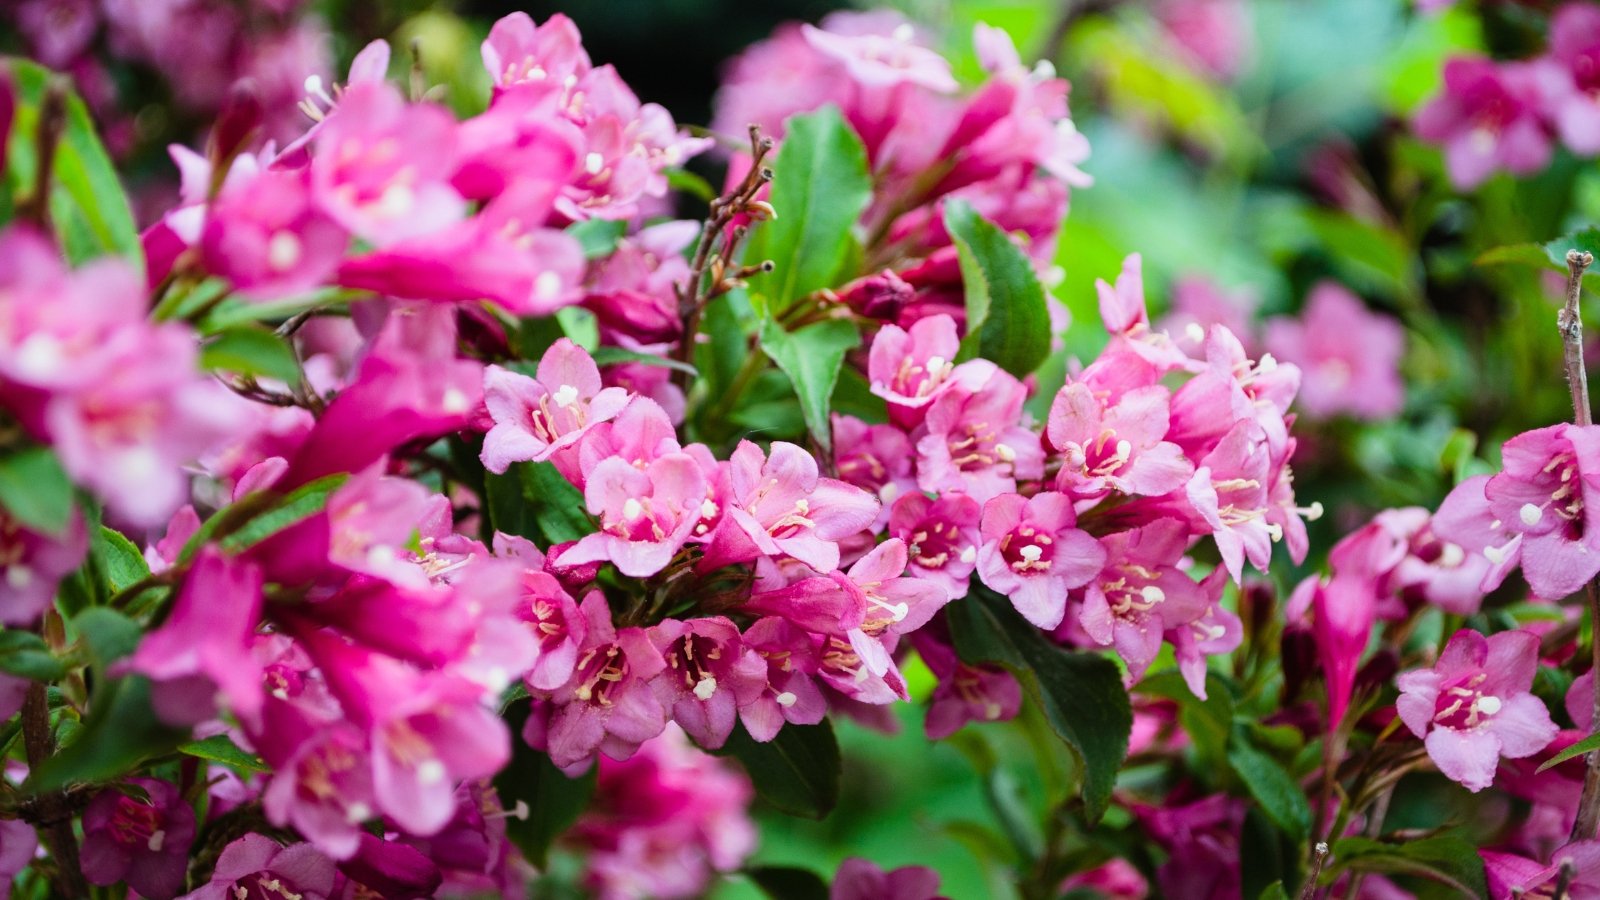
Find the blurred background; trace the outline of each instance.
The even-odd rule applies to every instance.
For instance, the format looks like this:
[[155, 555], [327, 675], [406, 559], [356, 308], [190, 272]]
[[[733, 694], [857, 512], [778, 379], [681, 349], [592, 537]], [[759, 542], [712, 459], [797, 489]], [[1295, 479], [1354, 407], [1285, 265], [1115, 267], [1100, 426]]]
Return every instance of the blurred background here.
[[[887, 4], [931, 28], [961, 77], [978, 80], [971, 26], [981, 21], [1010, 32], [1022, 53], [1071, 79], [1074, 120], [1091, 142], [1093, 187], [1075, 191], [1049, 284], [1073, 318], [1064, 336], [1068, 355], [1090, 358], [1103, 340], [1092, 283], [1116, 275], [1127, 253], [1142, 252], [1153, 317], [1180, 331], [1187, 322], [1230, 321], [1260, 349], [1289, 358], [1306, 370], [1295, 470], [1301, 502], [1321, 501], [1329, 513], [1312, 526], [1312, 556], [1298, 572], [1284, 563], [1269, 589], [1281, 592], [1320, 563], [1332, 541], [1386, 506], [1435, 506], [1456, 479], [1495, 462], [1502, 439], [1570, 416], [1555, 325], [1563, 278], [1527, 250], [1600, 219], [1600, 168], [1559, 148], [1544, 170], [1519, 178], [1501, 172], [1465, 193], [1450, 187], [1440, 150], [1412, 134], [1411, 117], [1441, 90], [1444, 61], [1460, 54], [1516, 59], [1540, 53], [1548, 7], [1534, 2], [1414, 3], [1403, 0], [903, 0]], [[27, 54], [71, 75], [128, 176], [145, 223], [177, 196], [167, 144], [196, 145], [232, 83], [250, 77], [274, 114], [274, 135], [286, 142], [306, 125], [296, 107], [308, 73], [339, 82], [354, 52], [380, 36], [396, 45], [395, 73], [411, 65], [415, 45], [426, 84], [462, 114], [480, 112], [489, 94], [477, 47], [494, 19], [519, 8], [542, 20], [558, 10], [576, 20], [593, 61], [613, 64], [644, 101], [659, 102], [689, 126], [711, 122], [719, 78], [729, 60], [786, 20], [814, 21], [848, 4], [834, 0], [573, 0], [562, 2], [297, 0], [5, 0], [0, 6], [0, 52]], [[847, 855], [937, 867], [949, 897], [1006, 896], [1008, 847], [996, 839], [1017, 821], [1037, 819], [1064, 772], [1039, 769], [1033, 751], [1043, 727], [1027, 718], [932, 745], [922, 735], [920, 706], [898, 705], [898, 720], [844, 729], [846, 783], [839, 811], [820, 824], [763, 814], [760, 862], [830, 868]], [[1306, 317], [1306, 300], [1320, 292], [1340, 296], [1340, 313]], [[1403, 334], [1403, 356], [1370, 352], [1374, 334]], [[716, 184], [721, 163], [711, 155], [694, 166]], [[558, 861], [546, 889], [558, 896], [568, 862]], [[1087, 843], [1085, 854], [1142, 851]], [[927, 672], [914, 672], [914, 692], [932, 685]], [[755, 895], [734, 883], [725, 896]]]

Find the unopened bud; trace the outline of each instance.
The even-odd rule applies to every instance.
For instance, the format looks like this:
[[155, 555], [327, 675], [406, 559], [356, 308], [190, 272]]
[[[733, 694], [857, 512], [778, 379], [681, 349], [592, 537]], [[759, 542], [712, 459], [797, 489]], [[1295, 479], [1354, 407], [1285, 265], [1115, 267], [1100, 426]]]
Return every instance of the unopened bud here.
[[753, 200], [746, 204], [745, 211], [752, 219], [759, 221], [769, 221], [777, 219], [778, 215], [775, 209], [769, 202], [762, 200]]

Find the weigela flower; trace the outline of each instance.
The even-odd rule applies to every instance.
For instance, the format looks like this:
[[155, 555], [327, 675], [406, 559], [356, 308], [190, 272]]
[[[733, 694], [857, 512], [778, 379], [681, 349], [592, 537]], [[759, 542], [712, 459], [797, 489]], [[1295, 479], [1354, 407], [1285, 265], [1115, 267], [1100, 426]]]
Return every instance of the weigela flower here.
[[813, 676], [820, 665], [815, 638], [805, 630], [780, 617], [764, 617], [752, 624], [743, 635], [744, 644], [760, 656], [766, 667], [765, 682], [762, 692], [739, 709], [740, 719], [752, 738], [760, 742], [770, 741], [786, 722], [796, 724], [817, 724], [827, 714], [827, 704]]
[[1499, 63], [1487, 59], [1460, 57], [1448, 60], [1443, 67], [1443, 92], [1418, 111], [1412, 124], [1421, 139], [1443, 145], [1449, 179], [1460, 191], [1473, 189], [1501, 168], [1522, 176], [1543, 169], [1552, 155], [1551, 136], [1540, 112], [1550, 87], [1550, 70], [1544, 62]]
[[723, 616], [684, 620], [666, 619], [652, 627], [648, 633], [667, 664], [652, 684], [660, 701], [675, 722], [702, 747], [713, 750], [722, 746], [734, 727], [737, 709], [754, 701], [766, 686], [767, 664], [756, 652], [744, 647], [737, 627]]
[[1192, 476], [1194, 467], [1178, 445], [1164, 440], [1169, 424], [1167, 388], [1158, 385], [1136, 388], [1121, 395], [1114, 404], [1108, 404], [1085, 383], [1064, 385], [1052, 404], [1047, 426], [1048, 442], [1062, 454], [1062, 464], [1057, 476], [1057, 488], [1077, 499], [1097, 499], [1114, 490], [1124, 494], [1158, 496], [1180, 488]]
[[63, 534], [53, 535], [33, 530], [16, 521], [6, 510], [0, 508], [0, 586], [0, 622], [13, 626], [31, 625], [50, 607], [61, 579], [79, 567], [88, 551], [88, 535], [81, 515], [73, 510]]
[[206, 269], [230, 281], [241, 294], [254, 299], [272, 299], [308, 291], [326, 282], [338, 268], [349, 238], [343, 229], [313, 205], [306, 172], [267, 169], [248, 179], [229, 179], [208, 210], [200, 245]]
[[83, 875], [93, 884], [105, 886], [124, 881], [141, 895], [157, 900], [174, 897], [182, 890], [196, 824], [193, 811], [173, 784], [158, 779], [136, 778], [127, 782], [144, 796], [110, 787], [97, 794], [83, 813], [84, 834], [80, 852]]
[[300, 896], [308, 900], [327, 900], [333, 895], [337, 871], [333, 862], [309, 843], [301, 843], [284, 846], [261, 834], [249, 833], [227, 845], [218, 858], [209, 883], [184, 896], [184, 900], [236, 900], [240, 897]]
[[1164, 371], [1184, 366], [1189, 360], [1166, 333], [1152, 330], [1148, 319], [1142, 273], [1142, 257], [1136, 253], [1127, 256], [1114, 286], [1101, 279], [1096, 280], [1100, 314], [1106, 330], [1115, 341]]
[[904, 432], [892, 425], [870, 425], [854, 417], [835, 413], [831, 416], [834, 436], [835, 468], [842, 480], [863, 489], [881, 501], [880, 513], [871, 528], [880, 532], [888, 520], [890, 507], [901, 497], [917, 491], [912, 445]]
[[1530, 756], [1547, 747], [1558, 731], [1542, 701], [1530, 693], [1538, 662], [1539, 638], [1526, 631], [1503, 632], [1486, 637], [1475, 631], [1461, 630], [1452, 637], [1433, 668], [1402, 673], [1396, 681], [1402, 693], [1396, 705], [1400, 717], [1417, 737], [1423, 738], [1429, 755], [1442, 773], [1476, 793], [1492, 784], [1499, 757], [1514, 759]]
[[984, 380], [961, 378], [958, 384], [938, 397], [928, 408], [922, 436], [916, 441], [918, 487], [933, 493], [955, 492], [968, 494], [981, 503], [1015, 490], [1019, 479], [1036, 479], [1043, 474], [1043, 453], [1036, 433], [1022, 425], [1022, 407], [1028, 392], [1020, 381], [992, 364], [983, 363], [990, 375]]
[[909, 431], [921, 422], [928, 404], [956, 383], [952, 378], [960, 342], [955, 321], [948, 316], [934, 315], [914, 322], [908, 331], [892, 324], [884, 325], [874, 338], [870, 352], [867, 372], [872, 392], [887, 400], [891, 421]]
[[937, 900], [940, 877], [935, 870], [922, 866], [906, 866], [886, 872], [873, 862], [862, 858], [850, 858], [841, 863], [829, 890], [829, 900]]
[[970, 722], [1004, 721], [1014, 718], [1021, 709], [1022, 689], [1016, 679], [1003, 669], [991, 666], [972, 666], [960, 661], [949, 641], [948, 633], [937, 627], [917, 631], [912, 638], [918, 654], [938, 679], [938, 685], [930, 696], [924, 729], [929, 740], [940, 740], [953, 734]]
[[1312, 289], [1300, 318], [1276, 317], [1266, 322], [1264, 344], [1277, 358], [1297, 365], [1304, 375], [1298, 396], [1299, 406], [1310, 417], [1323, 418], [1345, 413], [1359, 419], [1386, 419], [1399, 413], [1404, 404], [1404, 390], [1398, 366], [1404, 353], [1404, 329], [1390, 317], [1369, 312], [1359, 298], [1335, 282], [1322, 282]]
[[890, 513], [888, 534], [906, 542], [908, 558], [907, 575], [928, 580], [943, 588], [951, 601], [967, 596], [970, 576], [977, 564], [977, 550], [982, 541], [979, 525], [983, 507], [964, 493], [944, 495], [932, 500], [919, 492], [905, 495], [895, 502]]
[[1596, 92], [1600, 85], [1600, 12], [1585, 3], [1566, 3], [1556, 10], [1549, 23], [1549, 50], [1552, 67], [1561, 74], [1547, 111], [1552, 117], [1562, 142], [1577, 154], [1591, 155], [1600, 152], [1600, 124], [1597, 120]]
[[1542, 897], [1546, 891], [1554, 892], [1559, 884], [1565, 886], [1565, 896], [1575, 898], [1600, 895], [1600, 841], [1574, 841], [1555, 851], [1547, 864], [1513, 854], [1489, 850], [1478, 851], [1485, 864], [1490, 896], [1497, 897]]
[[1004, 494], [990, 501], [982, 512], [981, 531], [984, 542], [978, 553], [977, 571], [986, 586], [1009, 597], [1018, 612], [1041, 629], [1054, 629], [1065, 616], [1068, 591], [1087, 584], [1105, 567], [1107, 550], [1091, 536], [1075, 527], [1076, 520], [1071, 499], [1061, 493], [1045, 492], [1028, 499], [1016, 494]]
[[1254, 420], [1237, 422], [1218, 446], [1205, 456], [1186, 487], [1188, 500], [1214, 538], [1227, 571], [1238, 583], [1246, 557], [1258, 569], [1264, 571], [1270, 559], [1272, 541], [1282, 536], [1282, 528], [1267, 520], [1269, 460], [1265, 434]]
[[1137, 529], [1111, 534], [1100, 539], [1106, 561], [1103, 569], [1085, 586], [1079, 619], [1085, 633], [1100, 646], [1112, 646], [1127, 664], [1130, 678], [1137, 679], [1158, 653], [1164, 633], [1194, 621], [1207, 609], [1207, 598], [1199, 583], [1175, 566], [1189, 545], [1189, 534], [1183, 522], [1173, 519], [1159, 519]]
[[484, 398], [495, 424], [484, 439], [483, 464], [497, 474], [505, 471], [513, 462], [546, 460], [556, 453], [574, 445], [595, 425], [613, 418], [627, 405], [628, 395], [621, 389], [603, 387], [598, 368], [588, 353], [565, 337], [554, 343], [541, 359], [534, 379], [493, 365], [485, 373]]
[[683, 452], [662, 455], [639, 469], [617, 456], [601, 461], [588, 475], [585, 488], [586, 508], [599, 519], [600, 530], [584, 537], [562, 555], [563, 564], [608, 560], [624, 574], [637, 579], [654, 575], [666, 568], [700, 520], [707, 492], [703, 472], [695, 460]]

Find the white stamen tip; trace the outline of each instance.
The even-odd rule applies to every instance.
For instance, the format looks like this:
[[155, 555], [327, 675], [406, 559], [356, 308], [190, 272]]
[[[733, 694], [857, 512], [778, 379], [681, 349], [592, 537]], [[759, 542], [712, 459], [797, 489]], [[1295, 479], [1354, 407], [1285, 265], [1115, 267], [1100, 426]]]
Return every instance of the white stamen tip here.
[[553, 394], [552, 397], [559, 407], [571, 407], [577, 400], [579, 395], [577, 390], [574, 386], [562, 384]]
[[519, 799], [511, 813], [512, 817], [521, 820], [526, 820], [531, 816], [531, 811], [527, 802]]
[[932, 356], [927, 362], [926, 369], [929, 375], [936, 375], [942, 373], [947, 363], [945, 359], [939, 356]]
[[630, 497], [624, 502], [622, 510], [624, 518], [630, 520], [635, 519], [641, 516], [643, 512], [642, 504], [635, 498]]
[[905, 619], [908, 614], [909, 610], [908, 604], [902, 602], [885, 607], [891, 614], [894, 622], [899, 622]]
[[34, 573], [30, 567], [18, 564], [7, 567], [5, 574], [5, 581], [8, 586], [19, 591], [28, 587], [34, 580]]
[[1202, 326], [1195, 322], [1190, 322], [1185, 329], [1185, 333], [1190, 340], [1196, 343], [1203, 343], [1205, 338], [1205, 332]]
[[715, 693], [717, 688], [717, 682], [714, 677], [707, 675], [695, 684], [693, 691], [696, 697], [703, 701], [709, 701]]
[[795, 510], [800, 514], [804, 515], [809, 513], [809, 503], [808, 499], [802, 498], [795, 502]]
[[1519, 510], [1519, 517], [1524, 525], [1531, 526], [1537, 525], [1543, 517], [1543, 510], [1539, 507], [1531, 503], [1525, 503]]
[[700, 509], [702, 518], [710, 519], [716, 516], [719, 510], [717, 504], [708, 498], [702, 502]]
[[1503, 547], [1488, 546], [1484, 548], [1483, 553], [1486, 558], [1494, 565], [1498, 565], [1504, 562], [1507, 556], [1506, 551]]
[[972, 564], [976, 560], [977, 551], [975, 547], [969, 545], [961, 553], [959, 558], [963, 564]]
[[785, 691], [776, 695], [775, 700], [781, 706], [786, 708], [791, 707], [796, 703], [798, 698], [794, 693]]
[[552, 299], [559, 293], [561, 286], [561, 279], [555, 272], [547, 271], [537, 276], [534, 283], [534, 294], [537, 299], [546, 300]]
[[1311, 521], [1316, 521], [1322, 517], [1325, 511], [1323, 505], [1318, 501], [1313, 501], [1313, 503], [1304, 510], [1303, 515], [1306, 520]]
[[299, 262], [302, 256], [302, 243], [295, 234], [285, 231], [278, 231], [269, 239], [267, 249], [267, 262], [274, 271], [283, 271], [291, 268]]
[[442, 399], [442, 407], [444, 412], [452, 414], [460, 414], [469, 410], [469, 400], [466, 394], [460, 390], [452, 387], [446, 390]]
[[431, 785], [441, 783], [446, 777], [446, 769], [440, 760], [430, 759], [421, 763], [417, 768], [417, 777], [419, 782], [425, 785]]
[[1016, 461], [1016, 452], [1006, 444], [1002, 443], [995, 444], [995, 451], [1000, 460], [1008, 463]]
[[324, 89], [322, 79], [317, 74], [312, 74], [304, 80], [303, 86], [306, 93], [313, 95], [321, 95]]
[[893, 30], [892, 35], [895, 40], [904, 43], [909, 43], [915, 38], [915, 31], [913, 27], [910, 23], [902, 23]]
[[1502, 702], [1498, 697], [1492, 696], [1482, 696], [1476, 704], [1479, 711], [1484, 714], [1493, 715], [1500, 711], [1502, 707]]
[[1153, 584], [1142, 588], [1140, 592], [1141, 596], [1146, 602], [1153, 603], [1159, 603], [1165, 600], [1164, 590]]
[[165, 840], [165, 831], [158, 829], [151, 834], [147, 842], [148, 849], [152, 852], [158, 852], [161, 850]]
[[601, 153], [595, 152], [589, 152], [585, 158], [584, 168], [587, 173], [591, 175], [596, 175], [600, 173], [604, 167], [605, 160]]
[[1030, 544], [1021, 548], [1019, 553], [1022, 558], [1029, 562], [1037, 562], [1042, 556], [1042, 550], [1039, 546]]
[[1268, 373], [1274, 371], [1278, 366], [1277, 360], [1269, 353], [1264, 353], [1258, 362], [1257, 369], [1263, 373]]
[[372, 810], [367, 804], [360, 802], [355, 802], [348, 806], [345, 817], [348, 822], [353, 823], [358, 823], [363, 822], [372, 817]]
[[1460, 566], [1466, 557], [1463, 548], [1453, 543], [1445, 543], [1441, 549], [1439, 564], [1446, 568], [1454, 568]]

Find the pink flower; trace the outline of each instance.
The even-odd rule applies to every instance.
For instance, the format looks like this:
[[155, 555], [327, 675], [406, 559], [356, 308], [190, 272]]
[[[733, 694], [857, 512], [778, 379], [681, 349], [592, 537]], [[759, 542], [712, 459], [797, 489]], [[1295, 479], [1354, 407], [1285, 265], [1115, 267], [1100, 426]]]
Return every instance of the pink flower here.
[[182, 890], [196, 824], [194, 813], [174, 785], [158, 779], [136, 778], [128, 782], [142, 790], [147, 798], [139, 798], [110, 787], [96, 795], [83, 814], [84, 835], [80, 853], [83, 875], [93, 884], [106, 886], [125, 881], [134, 891], [153, 900], [170, 900]]
[[[1548, 890], [1553, 892], [1558, 884], [1566, 884], [1566, 897], [1577, 898], [1600, 896], [1600, 841], [1577, 841], [1565, 845], [1552, 854], [1548, 866], [1510, 853], [1487, 850], [1478, 851], [1484, 861], [1491, 896], [1499, 900], [1528, 896], [1538, 897]], [[1569, 868], [1572, 874], [1563, 876], [1563, 869]]]
[[831, 572], [839, 567], [839, 542], [867, 528], [878, 515], [879, 503], [860, 488], [832, 479], [819, 477], [816, 459], [806, 450], [787, 442], [773, 441], [767, 455], [750, 441], [741, 441], [731, 456], [728, 467], [728, 489], [721, 508], [722, 517], [699, 568], [704, 571], [761, 557], [790, 556], [820, 572]]
[[1600, 12], [1588, 4], [1572, 2], [1562, 5], [1551, 18], [1548, 26], [1550, 59], [1564, 78], [1547, 108], [1563, 143], [1576, 153], [1590, 156], [1600, 151], [1600, 108], [1596, 99], [1600, 81]]
[[922, 421], [927, 405], [956, 383], [952, 378], [960, 342], [955, 321], [947, 315], [936, 315], [915, 321], [908, 332], [893, 324], [885, 324], [875, 337], [869, 354], [868, 375], [872, 392], [887, 401], [892, 422], [909, 431]]
[[1548, 62], [1500, 63], [1485, 59], [1460, 57], [1445, 62], [1443, 92], [1418, 111], [1412, 125], [1421, 139], [1443, 145], [1447, 170], [1453, 185], [1462, 191], [1475, 188], [1499, 168], [1517, 175], [1527, 175], [1544, 168], [1551, 156], [1551, 138], [1541, 112], [1550, 77]]
[[880, 532], [889, 519], [889, 507], [906, 493], [917, 491], [912, 445], [903, 431], [892, 425], [870, 425], [854, 417], [835, 413], [832, 417], [834, 440], [835, 468], [842, 480], [863, 489], [880, 500], [880, 513], [871, 528]]
[[983, 508], [971, 497], [961, 494], [950, 494], [931, 500], [921, 493], [907, 494], [895, 502], [890, 515], [888, 534], [906, 542], [909, 559], [908, 575], [928, 580], [943, 588], [952, 601], [965, 597], [969, 588], [969, 578], [977, 564], [977, 548], [982, 542], [979, 524]]
[[808, 632], [780, 617], [767, 617], [758, 620], [747, 629], [743, 637], [745, 645], [760, 656], [766, 667], [765, 684], [762, 693], [739, 708], [740, 719], [754, 740], [762, 742], [771, 741], [785, 722], [810, 725], [820, 722], [827, 712], [827, 704], [813, 676], [820, 664], [814, 639]]
[[495, 534], [495, 550], [497, 555], [516, 559], [523, 567], [520, 580], [521, 594], [516, 609], [517, 614], [529, 627], [538, 645], [535, 659], [525, 676], [531, 690], [548, 691], [558, 688], [571, 677], [577, 662], [578, 650], [585, 638], [587, 622], [579, 613], [577, 604], [556, 578], [544, 570], [544, 559], [534, 546], [524, 539], [503, 534]]
[[1241, 578], [1243, 561], [1247, 558], [1259, 570], [1264, 571], [1270, 559], [1272, 541], [1282, 535], [1282, 529], [1267, 520], [1269, 462], [1265, 435], [1256, 421], [1244, 420], [1237, 423], [1217, 447], [1204, 457], [1185, 489], [1188, 501], [1211, 531], [1226, 569], [1237, 583]]
[[145, 675], [152, 680], [152, 706], [161, 720], [176, 726], [192, 726], [216, 715], [218, 699], [224, 699], [229, 709], [247, 724], [258, 721], [263, 698], [262, 667], [250, 650], [262, 605], [260, 570], [251, 563], [227, 557], [206, 548], [196, 557], [165, 623], [144, 637], [136, 653], [123, 665], [125, 669]]
[[1193, 467], [1178, 445], [1164, 440], [1169, 424], [1167, 388], [1155, 384], [1125, 392], [1113, 404], [1096, 395], [1087, 384], [1077, 382], [1064, 386], [1053, 401], [1047, 426], [1048, 441], [1062, 453], [1063, 463], [1057, 477], [1057, 488], [1077, 499], [1097, 499], [1114, 490], [1129, 495], [1160, 496], [1181, 487], [1193, 473]]
[[596, 314], [604, 341], [633, 349], [643, 349], [652, 345], [678, 340], [683, 325], [678, 312], [675, 286], [688, 278], [690, 271], [683, 253], [698, 237], [699, 224], [691, 221], [670, 221], [642, 229], [635, 235], [621, 239], [612, 253], [593, 264], [583, 305]]
[[333, 895], [337, 872], [332, 861], [310, 844], [301, 843], [284, 846], [261, 834], [249, 833], [227, 845], [218, 858], [209, 883], [184, 896], [184, 900], [235, 900], [239, 897], [271, 897], [273, 892], [283, 896], [295, 895], [310, 900], [327, 900]]
[[1199, 617], [1168, 632], [1165, 639], [1173, 645], [1177, 665], [1190, 690], [1202, 700], [1207, 698], [1206, 679], [1207, 657], [1232, 653], [1243, 641], [1243, 627], [1239, 616], [1221, 605], [1222, 592], [1228, 577], [1225, 568], [1216, 568], [1199, 583], [1208, 605]]
[[332, 279], [348, 242], [347, 233], [313, 205], [306, 173], [268, 169], [246, 180], [229, 179], [207, 212], [201, 247], [206, 269], [230, 281], [242, 295], [255, 299], [272, 299], [308, 291]]
[[1178, 340], [1203, 346], [1212, 326], [1222, 326], [1237, 337], [1248, 348], [1253, 346], [1253, 317], [1260, 302], [1260, 297], [1247, 289], [1229, 290], [1202, 275], [1192, 274], [1177, 277], [1172, 286], [1171, 309], [1160, 323], [1160, 328]]
[[1362, 419], [1384, 419], [1400, 413], [1404, 402], [1404, 387], [1399, 376], [1399, 364], [1404, 352], [1404, 330], [1393, 318], [1368, 312], [1359, 299], [1337, 283], [1324, 281], [1312, 289], [1300, 320], [1280, 316], [1267, 322], [1264, 344], [1279, 358], [1295, 364], [1304, 374], [1299, 393], [1300, 407], [1311, 417], [1324, 418], [1343, 413]]
[[934, 869], [922, 866], [907, 866], [885, 872], [873, 862], [860, 858], [850, 858], [841, 863], [830, 888], [829, 900], [938, 900], [939, 875]]
[[520, 84], [563, 83], [570, 77], [582, 76], [590, 70], [591, 62], [581, 43], [581, 37], [575, 24], [566, 15], [554, 14], [541, 26], [536, 25], [526, 13], [514, 12], [496, 21], [481, 49], [482, 60], [497, 90], [506, 90]]
[[1309, 608], [1314, 616], [1313, 635], [1328, 692], [1328, 720], [1332, 728], [1341, 723], [1349, 707], [1359, 668], [1377, 618], [1375, 607], [1378, 589], [1372, 578], [1358, 573], [1336, 571], [1332, 579], [1309, 578], [1296, 588], [1290, 599], [1290, 610]]
[[18, 522], [4, 509], [0, 508], [0, 600], [0, 621], [11, 626], [28, 626], [35, 622], [52, 603], [60, 580], [78, 568], [88, 549], [88, 535], [81, 515], [73, 509], [63, 535], [56, 535], [35, 531]]
[[352, 83], [340, 99], [338, 115], [331, 117], [318, 134], [311, 167], [311, 193], [320, 207], [348, 231], [379, 246], [440, 231], [465, 216], [465, 203], [448, 182], [457, 162], [456, 121], [444, 110], [430, 104], [409, 104], [388, 83]]
[[843, 66], [853, 79], [864, 86], [887, 88], [912, 84], [939, 92], [955, 91], [958, 86], [951, 74], [948, 61], [934, 51], [914, 43], [914, 33], [910, 27], [898, 28], [889, 36], [870, 33], [844, 34], [807, 26], [800, 28], [806, 41], [826, 57]]
[[754, 701], [766, 687], [767, 665], [760, 655], [743, 646], [737, 626], [723, 616], [684, 620], [666, 619], [652, 627], [649, 635], [667, 663], [652, 685], [664, 709], [703, 749], [721, 748], [734, 727], [737, 709]]
[[1064, 617], [1068, 591], [1085, 585], [1101, 571], [1107, 560], [1107, 550], [1090, 535], [1074, 527], [1076, 520], [1071, 499], [1061, 493], [1045, 492], [1026, 499], [1017, 494], [1004, 494], [990, 501], [982, 511], [981, 532], [985, 542], [979, 551], [977, 566], [979, 577], [990, 588], [1009, 597], [1019, 613], [1041, 629], [1054, 629]]
[[369, 762], [370, 746], [362, 730], [345, 721], [314, 722], [288, 703], [274, 700], [268, 703], [265, 729], [257, 747], [274, 770], [261, 797], [268, 820], [279, 826], [291, 826], [323, 852], [339, 860], [353, 856], [359, 847], [362, 823], [374, 816], [372, 770]]
[[536, 379], [491, 365], [485, 374], [485, 401], [495, 424], [484, 440], [483, 462], [492, 472], [503, 473], [513, 462], [546, 460], [556, 453], [576, 444], [591, 427], [615, 417], [628, 403], [628, 394], [620, 388], [603, 388], [598, 368], [588, 353], [567, 338], [556, 341], [540, 360]]
[[1014, 718], [1021, 709], [1022, 689], [1016, 679], [1003, 669], [989, 666], [972, 666], [960, 661], [946, 634], [935, 634], [936, 629], [931, 626], [913, 635], [912, 639], [919, 655], [938, 679], [938, 685], [930, 696], [924, 727], [928, 740], [940, 740], [953, 734], [969, 722], [1005, 721]]
[[700, 521], [707, 488], [698, 463], [686, 453], [676, 452], [657, 457], [640, 469], [617, 456], [601, 461], [588, 475], [585, 490], [586, 508], [600, 520], [600, 531], [584, 537], [562, 555], [564, 565], [603, 560], [611, 561], [623, 574], [636, 578], [651, 577], [666, 567]]
[[1190, 543], [1186, 525], [1177, 519], [1159, 519], [1139, 528], [1106, 536], [1099, 540], [1106, 557], [1104, 568], [1085, 586], [1080, 622], [1086, 634], [1100, 646], [1113, 646], [1128, 666], [1129, 678], [1138, 679], [1159, 651], [1163, 633], [1192, 622], [1204, 613], [1209, 602], [1200, 585], [1175, 566]]
[[1537, 668], [1539, 639], [1526, 631], [1503, 632], [1487, 637], [1467, 629], [1454, 634], [1433, 668], [1402, 673], [1396, 681], [1402, 693], [1396, 704], [1400, 717], [1416, 736], [1424, 738], [1428, 753], [1443, 774], [1476, 792], [1492, 784], [1499, 757], [1522, 758], [1538, 753], [1555, 737], [1558, 730], [1541, 700], [1529, 693]]
[[1162, 371], [1184, 366], [1189, 360], [1165, 332], [1152, 331], [1149, 323], [1144, 292], [1141, 254], [1133, 253], [1126, 258], [1114, 286], [1101, 279], [1096, 281], [1100, 312], [1105, 328], [1118, 346], [1125, 347]]
[[1251, 61], [1252, 51], [1251, 10], [1240, 0], [1167, 0], [1156, 5], [1154, 12], [1169, 45], [1176, 49], [1188, 64], [1202, 74], [1224, 82], [1232, 81]]
[[1491, 477], [1478, 477], [1462, 482], [1446, 498], [1434, 520], [1434, 530], [1441, 538], [1488, 557], [1491, 567], [1481, 587], [1487, 591], [1497, 586], [1508, 570], [1519, 564], [1535, 596], [1552, 599], [1569, 596], [1600, 571], [1600, 474], [1600, 426], [1581, 427], [1562, 424], [1522, 433], [1503, 444], [1503, 472]]
[[1016, 378], [986, 362], [989, 378], [961, 384], [943, 394], [929, 406], [925, 421], [926, 433], [916, 441], [918, 486], [932, 493], [960, 492], [968, 494], [981, 503], [1016, 489], [1018, 479], [1036, 479], [1043, 475], [1043, 452], [1036, 433], [1021, 424], [1027, 390]]

